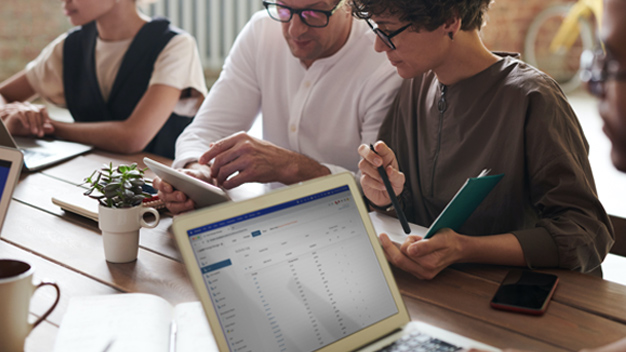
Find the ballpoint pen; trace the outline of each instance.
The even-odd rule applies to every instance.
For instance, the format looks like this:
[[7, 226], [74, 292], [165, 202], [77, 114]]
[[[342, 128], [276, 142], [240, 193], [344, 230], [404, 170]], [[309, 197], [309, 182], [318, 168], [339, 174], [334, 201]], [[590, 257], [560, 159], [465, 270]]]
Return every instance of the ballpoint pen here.
[[[397, 198], [387, 175], [385, 168], [381, 164], [377, 169], [382, 179], [393, 206], [396, 212], [396, 214], [400, 222], [405, 233], [409, 234], [411, 231], [409, 224], [401, 208]], [[374, 153], [378, 155], [374, 148], [374, 146], [370, 143], [370, 148]]]
[[112, 346], [114, 342], [114, 339], [111, 339], [107, 344], [102, 352], [106, 352], [109, 351]]
[[175, 352], [176, 350], [177, 327], [177, 326], [175, 322], [172, 322], [170, 326], [170, 333], [169, 348], [169, 352]]

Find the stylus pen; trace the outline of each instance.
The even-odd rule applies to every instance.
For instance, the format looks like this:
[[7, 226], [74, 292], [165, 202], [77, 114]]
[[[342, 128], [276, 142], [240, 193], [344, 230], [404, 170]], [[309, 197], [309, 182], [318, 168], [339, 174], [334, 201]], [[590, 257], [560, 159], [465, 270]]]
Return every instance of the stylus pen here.
[[[397, 198], [389, 180], [384, 167], [380, 165], [377, 169], [382, 179], [397, 215], [400, 222], [405, 233], [409, 234], [411, 231], [409, 224], [401, 208]], [[374, 148], [374, 146], [370, 143], [370, 148], [374, 153], [378, 155]]]

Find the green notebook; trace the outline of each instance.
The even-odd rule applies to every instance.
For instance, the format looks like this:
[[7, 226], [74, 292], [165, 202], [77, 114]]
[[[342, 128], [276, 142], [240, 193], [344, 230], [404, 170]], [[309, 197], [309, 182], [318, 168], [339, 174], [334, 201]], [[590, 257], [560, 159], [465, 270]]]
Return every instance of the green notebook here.
[[432, 237], [437, 231], [443, 228], [450, 228], [457, 231], [469, 217], [488, 194], [502, 178], [504, 174], [486, 176], [490, 170], [485, 169], [477, 177], [469, 178], [429, 228], [424, 238], [425, 239]]

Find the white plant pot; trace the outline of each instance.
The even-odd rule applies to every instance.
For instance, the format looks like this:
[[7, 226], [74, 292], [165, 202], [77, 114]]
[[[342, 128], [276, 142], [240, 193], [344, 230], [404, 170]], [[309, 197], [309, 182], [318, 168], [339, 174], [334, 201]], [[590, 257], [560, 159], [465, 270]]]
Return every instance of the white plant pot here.
[[[113, 263], [125, 263], [135, 261], [137, 258], [139, 242], [139, 231], [141, 227], [153, 228], [158, 225], [160, 218], [158, 211], [154, 208], [138, 206], [131, 208], [110, 208], [99, 205], [99, 227], [102, 233], [105, 256], [106, 261]], [[148, 224], [144, 219], [144, 213], [150, 213], [154, 215], [156, 220]]]

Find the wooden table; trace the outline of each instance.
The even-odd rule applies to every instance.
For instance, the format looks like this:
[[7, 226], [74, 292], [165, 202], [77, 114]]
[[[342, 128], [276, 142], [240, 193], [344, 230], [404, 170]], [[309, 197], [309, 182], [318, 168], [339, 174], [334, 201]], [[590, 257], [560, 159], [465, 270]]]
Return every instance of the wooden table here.
[[[110, 264], [105, 261], [99, 230], [95, 222], [63, 211], [51, 202], [51, 197], [68, 192], [80, 192], [76, 185], [95, 168], [112, 160], [114, 164], [136, 161], [143, 167], [140, 161], [144, 155], [120, 156], [97, 151], [68, 161], [40, 172], [23, 175], [16, 189], [0, 238], [0, 257], [25, 260], [36, 266], [35, 280], [49, 279], [58, 282], [62, 293], [59, 305], [46, 321], [33, 331], [26, 341], [26, 351], [51, 351], [70, 298], [75, 296], [139, 292], [159, 295], [173, 304], [197, 300], [187, 276], [174, 240], [168, 231], [172, 218], [163, 216], [157, 229], [142, 229], [138, 261], [127, 264]], [[472, 265], [460, 265], [446, 270], [431, 281], [420, 281], [401, 271], [396, 271], [396, 278], [412, 318], [432, 324], [498, 347], [510, 346], [538, 351], [571, 351], [605, 344], [626, 336], [626, 287], [591, 276], [562, 270], [546, 270], [558, 275], [561, 281], [546, 314], [542, 318], [494, 310], [489, 307], [489, 301], [508, 269], [503, 267]], [[41, 288], [30, 303], [32, 317], [42, 314], [54, 296], [53, 289]], [[165, 163], [169, 161], [152, 156]]]

